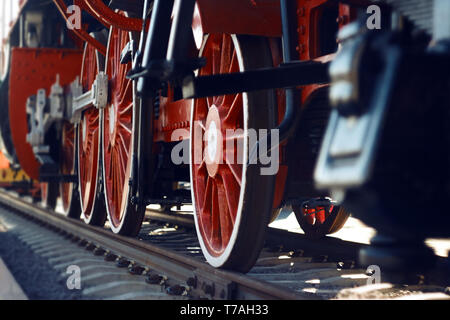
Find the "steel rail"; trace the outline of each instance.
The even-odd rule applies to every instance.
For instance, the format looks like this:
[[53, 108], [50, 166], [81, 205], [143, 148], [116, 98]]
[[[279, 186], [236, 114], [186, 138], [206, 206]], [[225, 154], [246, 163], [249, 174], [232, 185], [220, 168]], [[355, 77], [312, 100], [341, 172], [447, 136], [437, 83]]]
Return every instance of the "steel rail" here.
[[[368, 246], [367, 244], [359, 243], [328, 236], [322, 239], [316, 239], [312, 240], [303, 234], [292, 232], [286, 230], [273, 228], [269, 227], [266, 234], [266, 246], [282, 246], [286, 249], [290, 249], [299, 248], [307, 252], [316, 255], [325, 255], [331, 258], [335, 258], [339, 260], [346, 260], [357, 259], [360, 249]], [[192, 214], [182, 214], [174, 212], [166, 212], [148, 209], [146, 209], [146, 216], [152, 221], [158, 221], [191, 228], [195, 228], [195, 222]]]
[[[58, 229], [91, 242], [97, 246], [126, 257], [136, 262], [166, 275], [170, 278], [188, 283], [195, 282], [191, 289], [195, 292], [203, 290], [198, 284], [204, 284], [210, 279], [211, 285], [216, 287], [217, 294], [213, 294], [214, 298], [229, 299], [262, 299], [309, 300], [319, 298], [313, 294], [294, 292], [264, 281], [254, 279], [239, 273], [224, 270], [216, 269], [205, 263], [191, 257], [179, 254], [169, 250], [135, 239], [117, 235], [104, 228], [89, 226], [80, 221], [67, 218], [45, 209], [38, 207], [34, 204], [17, 197], [11, 193], [0, 190], [0, 203], [27, 216], [50, 226], [54, 229]], [[222, 288], [229, 288], [229, 291], [224, 289]]]

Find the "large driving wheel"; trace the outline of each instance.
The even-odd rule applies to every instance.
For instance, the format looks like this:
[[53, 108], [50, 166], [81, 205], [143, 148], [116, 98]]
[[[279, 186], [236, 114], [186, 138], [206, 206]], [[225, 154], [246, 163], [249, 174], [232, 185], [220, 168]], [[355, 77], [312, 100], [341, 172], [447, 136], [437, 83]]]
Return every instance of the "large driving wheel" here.
[[106, 70], [109, 79], [110, 93], [109, 104], [102, 113], [103, 142], [102, 140], [103, 157], [104, 191], [108, 218], [113, 232], [125, 235], [134, 235], [139, 232], [145, 213], [145, 204], [137, 205], [132, 203], [132, 189], [130, 183], [134, 165], [133, 158], [137, 148], [137, 128], [136, 121], [137, 107], [140, 102], [135, 94], [134, 82], [126, 78], [127, 73], [131, 70], [133, 63], [121, 64], [121, 54], [126, 45], [131, 41], [134, 34], [112, 27], [110, 32], [107, 51]]
[[[76, 174], [76, 127], [67, 121], [63, 123], [62, 130], [62, 143], [60, 161], [60, 170], [62, 175], [71, 176]], [[73, 218], [79, 218], [81, 213], [80, 204], [78, 196], [77, 184], [73, 183], [62, 182], [59, 186], [64, 215]]]
[[326, 235], [334, 233], [338, 231], [342, 228], [349, 217], [350, 214], [344, 207], [335, 205], [328, 199], [312, 199], [311, 201], [307, 201], [301, 206], [294, 206], [293, 208], [298, 222], [307, 237], [314, 239], [325, 237]]
[[[272, 206], [275, 176], [261, 175], [259, 164], [247, 166], [251, 146], [248, 138], [250, 129], [269, 129], [274, 127], [274, 95], [270, 90], [253, 93], [243, 93], [195, 100], [193, 104], [191, 122], [190, 155], [191, 190], [195, 214], [196, 228], [202, 250], [208, 262], [215, 267], [221, 267], [246, 272], [252, 267], [258, 257], [263, 244], [265, 230], [267, 226]], [[215, 34], [206, 37], [200, 54], [208, 60], [206, 66], [200, 70], [200, 75], [209, 75], [236, 72], [270, 66], [272, 61], [270, 52], [265, 39], [257, 37]], [[234, 130], [233, 134], [227, 134], [227, 130]]]
[[[106, 214], [102, 207], [103, 197], [101, 196], [100, 183], [101, 174], [100, 155], [101, 124], [100, 119], [100, 113], [98, 109], [93, 106], [83, 112], [81, 121], [78, 127], [78, 145], [77, 149], [78, 153], [78, 173], [80, 201], [81, 207], [81, 217], [86, 223], [94, 225], [103, 225], [106, 219]], [[90, 91], [95, 80], [97, 75], [104, 67], [104, 59], [97, 51], [94, 47], [87, 43], [84, 52], [82, 69], [80, 81], [84, 92]], [[95, 33], [93, 34], [98, 40], [102, 40], [103, 33]]]

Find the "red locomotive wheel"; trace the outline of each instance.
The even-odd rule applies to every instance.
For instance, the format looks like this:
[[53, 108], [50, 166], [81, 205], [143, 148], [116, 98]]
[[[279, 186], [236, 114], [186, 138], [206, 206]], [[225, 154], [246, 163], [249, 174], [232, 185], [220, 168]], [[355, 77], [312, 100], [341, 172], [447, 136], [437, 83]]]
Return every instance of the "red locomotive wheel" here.
[[130, 181], [133, 163], [132, 159], [136, 146], [136, 134], [135, 115], [137, 111], [135, 107], [140, 102], [135, 94], [134, 82], [126, 78], [127, 73], [131, 70], [133, 63], [121, 64], [121, 54], [123, 50], [133, 37], [132, 33], [111, 27], [107, 50], [106, 71], [108, 75], [110, 88], [110, 100], [108, 105], [102, 112], [103, 144], [102, 143], [103, 155], [104, 189], [108, 218], [113, 232], [125, 235], [136, 235], [140, 229], [145, 211], [145, 206], [134, 206], [131, 202], [131, 192]]
[[58, 185], [55, 183], [40, 183], [41, 195], [41, 202], [44, 207], [53, 210], [56, 208], [57, 199], [58, 195]]
[[[86, 223], [94, 225], [103, 225], [107, 216], [101, 208], [102, 197], [100, 196], [99, 179], [101, 174], [100, 157], [100, 138], [101, 133], [100, 126], [100, 111], [94, 107], [92, 107], [83, 112], [81, 122], [78, 127], [78, 144], [77, 148], [78, 154], [78, 170], [79, 190], [81, 209], [81, 217]], [[103, 69], [104, 63], [103, 58], [92, 45], [86, 44], [84, 52], [82, 69], [80, 81], [84, 92], [91, 90], [94, 81], [99, 71]], [[94, 33], [95, 37], [100, 39], [103, 33]]]
[[293, 208], [295, 214], [298, 222], [307, 237], [314, 239], [325, 237], [326, 235], [334, 233], [338, 231], [342, 228], [349, 217], [350, 214], [344, 207], [331, 205], [327, 206], [309, 206], [306, 204], [301, 207], [295, 205]]
[[[64, 122], [62, 128], [62, 142], [60, 168], [61, 174], [66, 175], [74, 175], [76, 171], [76, 157], [75, 159], [76, 151], [76, 127], [69, 122]], [[64, 215], [70, 217], [79, 219], [81, 211], [78, 196], [78, 190], [76, 190], [76, 184], [72, 183], [60, 183], [60, 192]]]
[[[192, 186], [192, 196], [195, 213], [195, 221], [197, 232], [202, 250], [208, 262], [214, 266], [246, 272], [253, 266], [263, 245], [264, 235], [271, 211], [275, 176], [261, 176], [259, 164], [247, 166], [249, 151], [252, 147], [248, 139], [249, 129], [269, 129], [275, 126], [274, 96], [272, 90], [263, 92], [235, 94], [195, 100], [192, 107], [190, 149], [190, 166]], [[209, 75], [236, 72], [270, 66], [272, 61], [270, 51], [265, 40], [258, 37], [215, 34], [207, 36], [200, 54], [207, 59], [207, 65], [200, 70], [200, 75]]]

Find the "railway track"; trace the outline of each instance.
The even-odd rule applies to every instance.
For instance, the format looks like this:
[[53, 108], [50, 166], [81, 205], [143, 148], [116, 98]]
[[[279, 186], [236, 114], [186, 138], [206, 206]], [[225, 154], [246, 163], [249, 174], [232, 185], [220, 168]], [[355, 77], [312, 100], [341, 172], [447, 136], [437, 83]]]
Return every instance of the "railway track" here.
[[[445, 274], [436, 278], [437, 271], [433, 271], [434, 278], [422, 275], [408, 278], [408, 283], [397, 284], [386, 282], [374, 285], [366, 285], [371, 275], [356, 264], [358, 251], [363, 244], [349, 242], [334, 238], [329, 238], [319, 241], [310, 241], [303, 236], [282, 230], [269, 228], [265, 246], [254, 268], [246, 275], [212, 268], [204, 260], [195, 233], [192, 216], [149, 211], [141, 231], [137, 238], [128, 238], [115, 235], [106, 228], [91, 227], [77, 220], [69, 219], [39, 207], [30, 200], [19, 198], [14, 194], [0, 191], [0, 205], [5, 213], [0, 218], [18, 224], [28, 224], [20, 229], [20, 239], [38, 254], [45, 258], [54, 269], [58, 271], [64, 280], [68, 277], [66, 270], [71, 265], [80, 266], [83, 288], [81, 294], [83, 298], [94, 299], [290, 299], [414, 298], [421, 299], [449, 298]], [[447, 260], [441, 259], [440, 264], [444, 265]]]

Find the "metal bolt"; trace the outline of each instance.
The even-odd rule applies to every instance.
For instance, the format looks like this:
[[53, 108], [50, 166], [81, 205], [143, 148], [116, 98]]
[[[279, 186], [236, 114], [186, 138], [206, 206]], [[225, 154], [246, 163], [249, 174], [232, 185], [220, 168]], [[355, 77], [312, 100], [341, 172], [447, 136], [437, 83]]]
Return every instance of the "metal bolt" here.
[[93, 254], [96, 256], [100, 256], [105, 254], [106, 252], [106, 250], [105, 249], [100, 247], [96, 247], [93, 251]]
[[166, 288], [166, 292], [170, 295], [173, 295], [180, 296], [184, 294], [186, 292], [186, 288], [183, 286], [177, 285]]
[[118, 256], [118, 255], [108, 252], [105, 256], [104, 260], [106, 261], [110, 261], [109, 262], [117, 260]]
[[116, 266], [120, 268], [124, 268], [128, 267], [131, 263], [131, 261], [125, 258], [119, 258], [117, 261]]
[[92, 251], [96, 249], [97, 247], [97, 246], [90, 242], [88, 243], [87, 244], [85, 248], [87, 251]]
[[146, 270], [145, 267], [138, 265], [133, 265], [128, 268], [130, 274], [137, 275], [142, 275], [145, 270]]
[[190, 277], [186, 282], [188, 286], [195, 288], [197, 287], [197, 278], [195, 277]]

